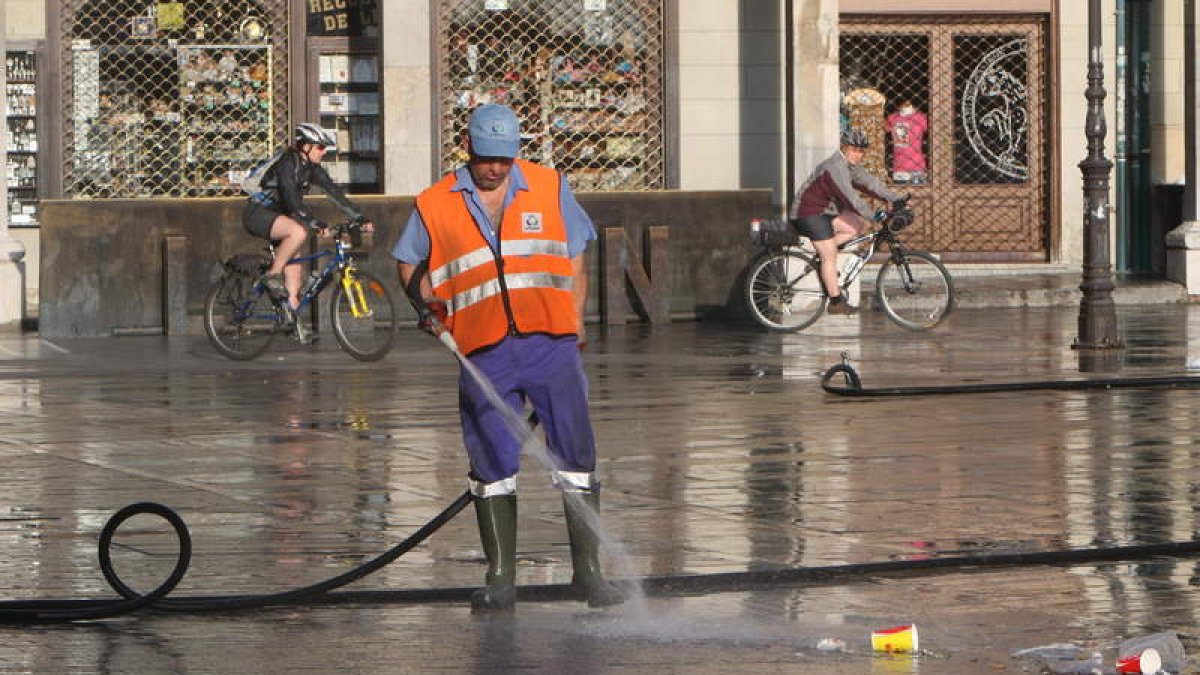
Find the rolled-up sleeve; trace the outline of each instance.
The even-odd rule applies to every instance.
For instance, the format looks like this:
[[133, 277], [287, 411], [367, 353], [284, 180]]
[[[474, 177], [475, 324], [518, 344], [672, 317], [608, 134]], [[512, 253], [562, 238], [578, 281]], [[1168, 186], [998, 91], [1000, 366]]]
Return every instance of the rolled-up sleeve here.
[[403, 263], [416, 265], [427, 259], [430, 253], [430, 239], [425, 225], [419, 211], [414, 208], [401, 234], [391, 252], [393, 258]]
[[590, 217], [578, 202], [564, 177], [560, 181], [560, 206], [563, 216], [567, 232], [568, 255], [574, 257], [584, 252], [589, 242], [595, 240], [597, 236], [594, 225]]

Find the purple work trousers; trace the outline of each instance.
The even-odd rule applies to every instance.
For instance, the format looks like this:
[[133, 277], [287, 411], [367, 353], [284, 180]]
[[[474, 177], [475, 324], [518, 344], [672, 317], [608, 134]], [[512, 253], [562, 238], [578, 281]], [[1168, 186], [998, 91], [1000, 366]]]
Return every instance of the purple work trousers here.
[[[523, 417], [525, 402], [529, 402], [546, 436], [547, 446], [557, 470], [576, 472], [593, 472], [595, 467], [595, 443], [588, 410], [587, 382], [575, 337], [555, 338], [542, 335], [505, 338], [501, 343], [468, 357], [488, 378], [503, 400]], [[464, 368], [460, 374], [460, 413], [464, 443], [470, 460], [472, 476], [486, 484], [515, 476], [519, 469], [521, 445], [501, 413], [491, 405], [472, 376]]]

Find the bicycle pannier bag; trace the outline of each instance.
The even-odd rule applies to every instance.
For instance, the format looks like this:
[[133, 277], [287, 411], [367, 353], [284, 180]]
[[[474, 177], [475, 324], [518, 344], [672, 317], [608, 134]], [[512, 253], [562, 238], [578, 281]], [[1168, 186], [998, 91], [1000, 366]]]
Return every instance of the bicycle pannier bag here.
[[225, 267], [229, 272], [250, 276], [256, 278], [265, 272], [270, 267], [270, 260], [265, 256], [260, 254], [246, 253], [233, 255], [223, 263]]
[[769, 246], [787, 246], [799, 244], [800, 236], [796, 229], [787, 219], [779, 218], [758, 219], [758, 225], [755, 233], [758, 244]]

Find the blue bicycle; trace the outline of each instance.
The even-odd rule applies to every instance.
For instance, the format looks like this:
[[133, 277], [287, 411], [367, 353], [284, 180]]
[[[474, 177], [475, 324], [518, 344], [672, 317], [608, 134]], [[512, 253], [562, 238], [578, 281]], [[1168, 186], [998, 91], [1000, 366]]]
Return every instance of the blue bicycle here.
[[[314, 271], [306, 280], [295, 315], [299, 316], [327, 286], [334, 286], [330, 305], [330, 325], [340, 346], [357, 360], [374, 361], [386, 355], [392, 346], [397, 326], [397, 314], [390, 292], [377, 277], [359, 268], [349, 254], [353, 246], [347, 240], [349, 234], [359, 226], [355, 223], [343, 223], [333, 227], [334, 247], [311, 255], [293, 258], [290, 263], [314, 263]], [[259, 254], [239, 254], [223, 262], [223, 273], [207, 294], [204, 312], [204, 326], [209, 339], [216, 350], [226, 357], [237, 360], [253, 359], [265, 351], [277, 333], [294, 327], [289, 310], [274, 300], [258, 279], [270, 266], [271, 257]], [[316, 262], [328, 257], [323, 268], [317, 269]]]

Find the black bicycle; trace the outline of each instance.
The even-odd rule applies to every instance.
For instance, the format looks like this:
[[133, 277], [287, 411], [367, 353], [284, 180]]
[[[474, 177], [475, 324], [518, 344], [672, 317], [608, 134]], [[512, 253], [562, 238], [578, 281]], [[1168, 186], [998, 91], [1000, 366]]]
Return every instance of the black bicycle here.
[[[858, 277], [869, 260], [886, 246], [889, 255], [879, 268], [874, 296], [879, 306], [894, 323], [911, 330], [925, 330], [935, 327], [948, 315], [954, 304], [954, 285], [945, 266], [930, 253], [906, 248], [897, 235], [913, 222], [915, 215], [904, 200], [896, 203], [875, 232], [861, 235], [839, 246], [839, 251], [852, 252], [839, 274], [839, 285], [844, 293]], [[772, 331], [795, 332], [812, 325], [826, 309], [828, 298], [819, 279], [820, 260], [815, 251], [802, 244], [801, 236], [786, 219], [757, 219], [751, 222], [752, 237], [763, 249], [752, 264], [745, 285], [745, 296], [752, 315], [762, 325]]]
[[[315, 268], [302, 289], [296, 315], [303, 311], [323, 289], [332, 284], [334, 290], [330, 303], [330, 321], [335, 338], [344, 350], [359, 360], [374, 361], [386, 356], [392, 345], [397, 327], [397, 315], [391, 293], [377, 277], [359, 268], [349, 254], [352, 244], [346, 239], [359, 225], [351, 222], [333, 226], [334, 247], [312, 255], [293, 258], [290, 263], [304, 263], [329, 258], [322, 269]], [[215, 349], [226, 357], [237, 360], [253, 359], [265, 351], [277, 334], [291, 325], [287, 308], [273, 299], [259, 279], [270, 268], [271, 256], [258, 254], [239, 254], [224, 261], [222, 275], [209, 290], [205, 301], [204, 324], [206, 332]]]

